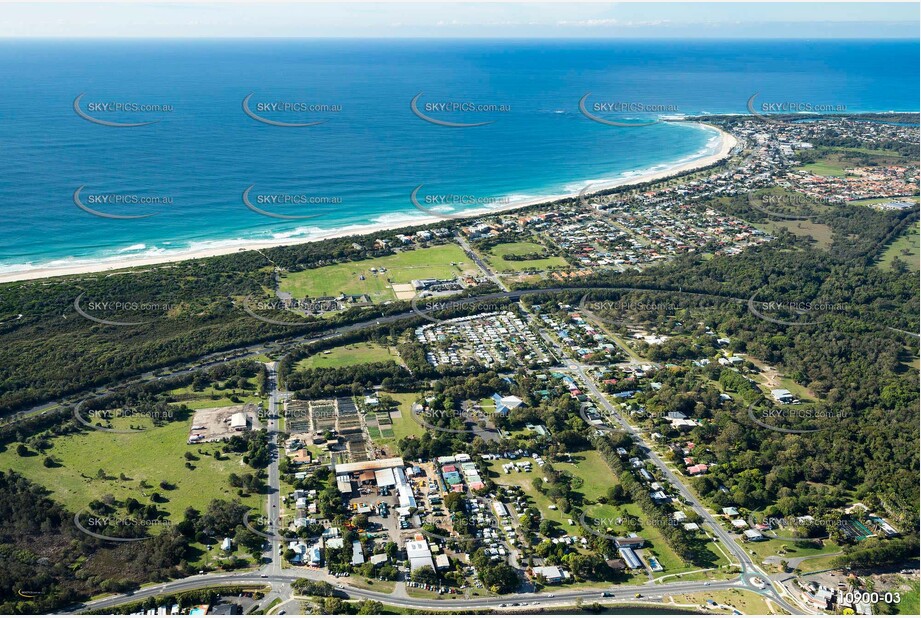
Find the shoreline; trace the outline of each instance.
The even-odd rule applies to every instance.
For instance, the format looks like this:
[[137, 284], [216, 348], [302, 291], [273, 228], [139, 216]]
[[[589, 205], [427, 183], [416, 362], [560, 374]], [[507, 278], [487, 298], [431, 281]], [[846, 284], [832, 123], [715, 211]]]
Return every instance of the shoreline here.
[[[332, 229], [305, 240], [282, 239], [242, 242], [230, 245], [184, 251], [176, 251], [165, 255], [106, 260], [95, 263], [83, 263], [59, 266], [39, 266], [29, 269], [0, 273], [0, 284], [82, 274], [112, 273], [145, 266], [154, 266], [256, 250], [305, 244], [336, 238], [366, 235], [393, 229], [430, 225], [447, 219], [436, 216], [425, 216], [406, 221], [349, 226], [348, 229]], [[712, 165], [727, 158], [738, 141], [733, 135], [714, 125], [700, 122], [693, 123], [719, 132], [720, 144], [715, 153], [702, 156], [658, 170], [616, 180], [587, 184], [596, 192], [614, 188], [641, 184]], [[450, 214], [454, 216], [472, 217], [498, 214], [579, 196], [577, 191], [513, 202], [500, 208], [472, 209]]]

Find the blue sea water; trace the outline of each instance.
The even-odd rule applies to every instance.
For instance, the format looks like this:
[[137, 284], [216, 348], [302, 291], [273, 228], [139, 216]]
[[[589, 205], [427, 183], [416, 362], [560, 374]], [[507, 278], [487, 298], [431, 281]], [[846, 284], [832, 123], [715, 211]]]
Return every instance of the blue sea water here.
[[[0, 41], [0, 215], [0, 274], [51, 265], [112, 260], [268, 240], [306, 240], [328, 231], [384, 223], [410, 223], [425, 215], [410, 204], [410, 193], [421, 183], [420, 202], [427, 195], [464, 195], [481, 204], [502, 197], [513, 201], [577, 190], [589, 182], [623, 178], [706, 154], [716, 146], [714, 132], [693, 124], [658, 123], [642, 127], [615, 127], [591, 121], [579, 112], [579, 99], [591, 92], [588, 102], [631, 103], [666, 106], [667, 111], [598, 112], [603, 117], [628, 122], [650, 121], [664, 114], [745, 113], [747, 99], [842, 105], [849, 111], [918, 111], [919, 41], [551, 41], [233, 40], [215, 41], [6, 41]], [[153, 205], [88, 202], [103, 194], [167, 197], [171, 202]], [[101, 102], [169, 106], [171, 111], [112, 112], [99, 109]], [[242, 100], [251, 93], [250, 109], [273, 122], [324, 122], [310, 127], [281, 127], [259, 122], [243, 113]], [[490, 125], [455, 129], [423, 121], [411, 112], [410, 101], [419, 93], [418, 109], [436, 120]], [[79, 107], [86, 115], [112, 122], [159, 121], [140, 127], [103, 127], [78, 116], [73, 101], [83, 92]], [[80, 186], [83, 203], [96, 211], [119, 215], [157, 214], [143, 219], [119, 220], [95, 216], [78, 208], [72, 194]], [[326, 197], [327, 204], [272, 204], [259, 195]], [[437, 103], [467, 103], [506, 106], [506, 110], [444, 112]], [[266, 212], [319, 217], [285, 221], [248, 210], [240, 196], [252, 184], [250, 202]], [[325, 111], [272, 111], [263, 104], [275, 102], [332, 106]]]

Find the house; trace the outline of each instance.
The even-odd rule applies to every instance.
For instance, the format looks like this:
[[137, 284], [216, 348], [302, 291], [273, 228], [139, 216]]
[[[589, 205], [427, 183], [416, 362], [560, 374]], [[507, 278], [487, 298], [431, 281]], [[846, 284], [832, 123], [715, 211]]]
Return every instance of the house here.
[[748, 529], [743, 532], [743, 534], [748, 541], [762, 541], [766, 538], [760, 531], [752, 529]]
[[645, 539], [638, 536], [634, 536], [632, 537], [619, 537], [615, 539], [615, 543], [618, 548], [630, 548], [634, 549], [643, 547], [645, 543]]
[[705, 464], [696, 464], [687, 468], [687, 473], [693, 476], [705, 473], [708, 471], [708, 466]]
[[735, 519], [731, 521], [732, 526], [738, 529], [743, 529], [748, 528], [748, 526], [747, 522], [743, 519]]
[[802, 598], [809, 603], [818, 609], [823, 610], [827, 610], [831, 609], [834, 603], [836, 595], [835, 591], [821, 585], [814, 581], [809, 581], [802, 585]]
[[548, 584], [557, 584], [565, 582], [570, 579], [570, 575], [566, 570], [556, 566], [543, 566], [541, 567], [532, 567], [532, 572], [535, 577], [541, 576], [546, 580]]
[[222, 551], [231, 551], [232, 549], [232, 539], [229, 537], [225, 537], [222, 542], [220, 547]]
[[616, 571], [622, 571], [626, 569], [627, 565], [625, 561], [621, 559], [612, 559], [605, 561], [609, 568]]
[[722, 509], [722, 513], [727, 516], [737, 516], [739, 515], [739, 511], [734, 507], [725, 507]]
[[450, 560], [447, 555], [442, 553], [435, 556], [435, 562], [436, 570], [445, 571], [450, 569]]

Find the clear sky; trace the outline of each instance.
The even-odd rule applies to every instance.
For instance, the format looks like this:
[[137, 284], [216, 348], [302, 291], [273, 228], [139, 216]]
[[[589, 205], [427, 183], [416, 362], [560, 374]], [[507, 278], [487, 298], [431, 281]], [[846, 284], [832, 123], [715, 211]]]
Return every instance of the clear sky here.
[[364, 3], [341, 1], [334, 3], [292, 2], [48, 2], [10, 3], [0, 0], [0, 37], [184, 37], [382, 37], [405, 38], [431, 37], [482, 38], [811, 38], [919, 38], [919, 4], [915, 2], [895, 3], [873, 2], [778, 2], [638, 3], [484, 2]]

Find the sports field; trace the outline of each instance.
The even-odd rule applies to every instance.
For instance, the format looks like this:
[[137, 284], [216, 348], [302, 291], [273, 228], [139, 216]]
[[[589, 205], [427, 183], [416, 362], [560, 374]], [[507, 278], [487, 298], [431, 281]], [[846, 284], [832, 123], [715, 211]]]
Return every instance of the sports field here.
[[510, 260], [504, 259], [508, 256], [523, 255], [546, 252], [546, 247], [540, 244], [532, 242], [516, 242], [514, 243], [503, 243], [491, 248], [486, 254], [489, 263], [498, 271], [510, 271], [543, 270], [555, 267], [565, 267], [567, 263], [564, 258], [557, 256], [528, 260]]
[[375, 303], [397, 299], [390, 284], [404, 284], [416, 279], [434, 278], [449, 279], [460, 275], [476, 273], [476, 267], [459, 246], [453, 243], [421, 249], [407, 250], [385, 257], [338, 264], [282, 275], [280, 291], [291, 293], [295, 298], [368, 294]]

